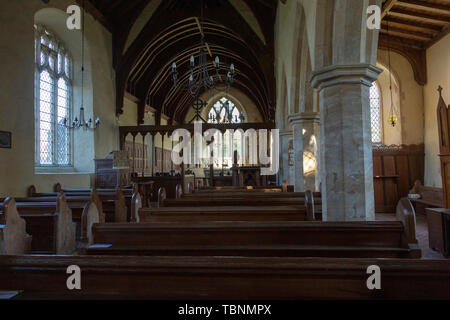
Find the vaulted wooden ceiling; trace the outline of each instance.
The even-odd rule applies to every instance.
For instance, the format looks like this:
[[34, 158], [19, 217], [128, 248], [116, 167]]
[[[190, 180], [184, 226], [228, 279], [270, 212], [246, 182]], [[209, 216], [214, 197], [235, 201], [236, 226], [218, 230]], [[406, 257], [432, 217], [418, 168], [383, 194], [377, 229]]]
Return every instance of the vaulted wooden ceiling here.
[[380, 48], [385, 49], [389, 48], [403, 55], [409, 60], [413, 67], [416, 80], [419, 84], [423, 85], [427, 83], [426, 62], [426, 49], [434, 44], [450, 32], [450, 0], [383, 0], [383, 17], [379, 43]]
[[[117, 113], [122, 113], [124, 93], [127, 91], [139, 99], [139, 122], [143, 121], [145, 106], [149, 105], [157, 111], [157, 124], [163, 113], [173, 121], [181, 122], [193, 101], [186, 90], [182, 90], [187, 84], [189, 73], [188, 61], [192, 54], [198, 56], [201, 32], [203, 32], [211, 50], [211, 62], [217, 54], [221, 60], [221, 71], [223, 76], [232, 61], [235, 65], [237, 72], [235, 86], [251, 98], [262, 114], [265, 121], [273, 120], [274, 116], [275, 87], [274, 68], [274, 25], [278, 0], [242, 0], [250, 10], [260, 27], [265, 41], [253, 30], [244, 18], [228, 0], [205, 0], [205, 18], [203, 30], [199, 27], [199, 20], [202, 0], [163, 0], [132, 44], [125, 50], [130, 31], [142, 12], [152, 0], [85, 0], [87, 10], [112, 32], [114, 65], [116, 71]], [[381, 49], [390, 49], [406, 57], [413, 67], [415, 78], [418, 83], [423, 85], [427, 82], [426, 59], [426, 50], [450, 31], [450, 0], [383, 0], [382, 21], [379, 43]], [[180, 83], [177, 89], [173, 89], [171, 70], [171, 63], [177, 61]], [[76, 0], [81, 4], [84, 0]]]
[[[205, 0], [203, 29], [200, 24], [201, 8], [201, 0], [163, 0], [143, 29], [128, 49], [124, 50], [130, 31], [143, 10], [152, 0], [87, 0], [86, 9], [112, 32], [113, 41], [114, 66], [116, 71], [117, 113], [122, 113], [124, 95], [126, 90], [139, 99], [139, 122], [143, 122], [145, 104], [149, 105], [157, 111], [157, 123], [163, 113], [173, 121], [182, 122], [193, 101], [186, 89], [189, 76], [189, 57], [194, 54], [197, 62], [202, 32], [210, 48], [209, 65], [212, 75], [214, 67], [212, 63], [215, 56], [219, 56], [221, 73], [223, 80], [231, 62], [235, 64], [236, 72], [234, 87], [246, 94], [259, 109], [265, 121], [274, 119], [275, 84], [274, 73], [274, 28], [277, 0], [243, 0], [257, 20], [265, 41], [256, 33], [245, 19], [228, 0]], [[171, 66], [173, 62], [177, 62], [179, 85], [175, 89], [172, 81]]]

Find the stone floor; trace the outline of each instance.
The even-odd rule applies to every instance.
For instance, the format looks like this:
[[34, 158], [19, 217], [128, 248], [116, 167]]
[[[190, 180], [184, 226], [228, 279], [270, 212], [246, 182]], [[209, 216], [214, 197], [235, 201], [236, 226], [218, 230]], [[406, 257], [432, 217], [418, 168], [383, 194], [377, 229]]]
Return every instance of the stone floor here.
[[[443, 255], [429, 248], [428, 241], [428, 229], [426, 217], [425, 215], [417, 215], [416, 220], [416, 235], [418, 242], [419, 246], [422, 251], [422, 259], [446, 259]], [[396, 220], [395, 214], [376, 214], [376, 221], [392, 221]]]

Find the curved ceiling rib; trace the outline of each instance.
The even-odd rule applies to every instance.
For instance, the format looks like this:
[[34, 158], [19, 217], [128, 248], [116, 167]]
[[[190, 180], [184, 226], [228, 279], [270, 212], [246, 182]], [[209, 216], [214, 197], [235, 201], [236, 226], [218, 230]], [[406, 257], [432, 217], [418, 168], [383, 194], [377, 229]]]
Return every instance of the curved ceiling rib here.
[[[233, 85], [249, 97], [259, 109], [265, 121], [273, 120], [275, 95], [273, 28], [278, 0], [242, 0], [247, 12], [240, 12], [227, 0], [204, 0], [205, 4], [203, 28], [200, 28], [199, 18], [201, 1], [181, 0], [163, 0], [156, 9], [152, 8], [152, 16], [144, 26], [143, 20], [138, 23], [140, 31], [133, 42], [129, 43], [130, 30], [135, 27], [138, 19], [142, 17], [155, 0], [89, 0], [94, 8], [103, 14], [112, 26], [114, 64], [116, 71], [116, 110], [118, 114], [122, 113], [124, 95], [126, 90], [139, 99], [139, 123], [143, 121], [143, 110], [147, 101], [157, 112], [159, 117], [163, 113], [174, 120], [181, 121], [192, 103], [192, 98], [185, 89], [189, 76], [189, 58], [192, 54], [198, 57], [201, 34], [203, 33], [211, 51], [208, 68], [214, 73], [213, 59], [217, 54], [222, 62], [220, 66], [222, 78], [226, 76], [230, 63], [234, 62], [236, 69], [236, 80]], [[179, 74], [179, 84], [177, 88], [173, 87], [171, 71], [171, 64], [176, 61]], [[250, 26], [246, 15], [252, 17], [253, 24], [258, 24], [257, 33], [254, 25]]]

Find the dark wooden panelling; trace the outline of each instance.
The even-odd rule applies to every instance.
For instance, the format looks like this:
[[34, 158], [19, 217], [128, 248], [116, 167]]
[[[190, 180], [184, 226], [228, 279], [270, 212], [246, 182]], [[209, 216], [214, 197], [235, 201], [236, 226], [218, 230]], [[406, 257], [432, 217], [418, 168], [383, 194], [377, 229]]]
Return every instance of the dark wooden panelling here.
[[423, 184], [424, 178], [424, 145], [415, 145], [387, 146], [382, 145], [378, 146], [374, 146], [373, 153], [374, 186], [375, 200], [375, 210], [380, 213], [385, 212], [394, 212], [399, 199], [407, 196], [409, 191], [413, 186], [415, 181], [420, 180]]

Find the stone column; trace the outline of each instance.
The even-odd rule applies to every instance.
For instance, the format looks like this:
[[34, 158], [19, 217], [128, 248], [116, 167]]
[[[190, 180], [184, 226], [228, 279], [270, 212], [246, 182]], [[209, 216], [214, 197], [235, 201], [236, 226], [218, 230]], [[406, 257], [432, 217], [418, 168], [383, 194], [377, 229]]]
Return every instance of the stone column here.
[[312, 76], [312, 85], [319, 90], [320, 98], [321, 133], [321, 145], [320, 152], [321, 156], [322, 196], [323, 215], [325, 221], [373, 221], [375, 217], [374, 207], [372, 148], [370, 122], [369, 89], [372, 82], [376, 80], [381, 70], [370, 64], [360, 64], [350, 65], [333, 65], [314, 72]]
[[288, 117], [291, 124], [293, 130], [294, 158], [294, 188], [295, 192], [301, 192], [305, 191], [304, 179], [303, 168], [303, 124], [301, 114], [293, 114]]
[[289, 183], [289, 145], [290, 141], [292, 138], [292, 131], [280, 131], [279, 135], [280, 137], [280, 161], [279, 180], [279, 185], [283, 185], [283, 181], [285, 181], [285, 180]]
[[305, 160], [303, 163], [303, 167], [305, 190], [318, 191], [320, 186], [319, 169], [319, 146], [318, 146], [320, 134], [320, 116], [318, 112], [305, 112], [300, 115], [303, 131], [303, 156]]

